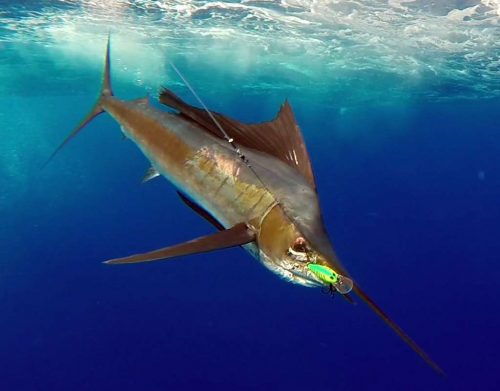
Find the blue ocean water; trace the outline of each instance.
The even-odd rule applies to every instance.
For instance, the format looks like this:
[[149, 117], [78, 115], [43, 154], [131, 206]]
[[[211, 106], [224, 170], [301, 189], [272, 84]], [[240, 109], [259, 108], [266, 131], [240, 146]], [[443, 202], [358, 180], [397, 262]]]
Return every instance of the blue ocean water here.
[[[498, 114], [500, 105], [500, 4], [496, 1], [314, 1], [48, 1], [0, 2], [0, 261], [0, 390], [190, 390], [194, 388], [244, 390], [498, 390], [500, 382], [500, 293], [498, 255], [500, 251], [500, 143]], [[284, 98], [290, 99], [313, 160], [325, 221], [338, 254], [357, 281], [446, 371], [447, 378], [438, 377], [361, 302], [354, 306], [313, 289], [292, 285], [277, 278], [242, 250], [236, 249], [183, 258], [176, 261], [119, 267], [102, 265], [103, 260], [161, 247], [212, 232], [213, 228], [183, 205], [171, 184], [162, 179], [140, 184], [148, 163], [133, 143], [122, 140], [118, 125], [107, 115], [97, 118], [43, 170], [40, 165], [90, 108], [99, 89], [107, 31], [112, 36], [112, 79], [116, 95], [125, 99], [154, 95], [165, 84], [191, 102], [195, 102], [167, 64], [172, 60], [187, 76], [210, 108], [255, 123], [273, 118]]]

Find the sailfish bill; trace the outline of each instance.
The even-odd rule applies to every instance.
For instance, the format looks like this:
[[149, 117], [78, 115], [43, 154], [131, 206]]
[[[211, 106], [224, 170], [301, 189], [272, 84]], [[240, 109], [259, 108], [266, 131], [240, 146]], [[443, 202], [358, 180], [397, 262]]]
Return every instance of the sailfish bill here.
[[445, 372], [435, 363], [423, 349], [419, 347], [415, 341], [411, 338], [372, 300], [357, 284], [354, 284], [353, 291], [374, 311], [376, 315], [384, 321], [403, 341], [425, 361], [429, 366], [441, 376], [445, 376]]
[[[155, 108], [146, 99], [123, 101], [113, 95], [110, 80], [109, 37], [108, 39], [102, 87], [97, 101], [87, 117], [70, 133], [49, 158], [48, 162], [95, 117], [104, 112], [110, 114], [120, 125], [125, 136], [136, 144], [154, 167], [145, 174], [144, 182], [161, 174], [176, 186], [182, 201], [195, 212], [215, 226], [218, 231], [213, 234], [149, 252], [108, 260], [106, 264], [124, 264], [155, 261], [180, 256], [245, 245], [245, 249], [273, 272], [291, 282], [310, 287], [326, 287], [352, 302], [349, 293], [351, 289], [413, 350], [437, 373], [444, 374], [442, 370], [358, 285], [337, 257], [324, 226], [310, 158], [299, 126], [296, 121], [290, 104], [286, 100], [275, 118], [270, 121], [253, 124], [246, 124], [218, 113], [212, 112], [201, 102], [205, 110], [189, 105], [167, 89], [162, 90], [159, 101], [174, 110], [174, 114]], [[317, 270], [324, 270], [335, 284], [327, 284], [327, 280]]]

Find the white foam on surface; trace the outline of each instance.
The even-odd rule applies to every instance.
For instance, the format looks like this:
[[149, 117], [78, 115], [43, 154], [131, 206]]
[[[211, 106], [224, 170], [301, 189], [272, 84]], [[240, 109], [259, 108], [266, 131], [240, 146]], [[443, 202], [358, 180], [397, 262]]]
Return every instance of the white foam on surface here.
[[[108, 32], [112, 33], [114, 77], [126, 76], [127, 80], [151, 90], [168, 80], [167, 60], [180, 61], [184, 68], [193, 68], [207, 82], [237, 80], [255, 89], [292, 89], [296, 86], [306, 86], [320, 94], [337, 94], [353, 102], [388, 98], [421, 97], [433, 98], [454, 97], [495, 97], [500, 95], [500, 0], [460, 0], [433, 2], [422, 0], [330, 0], [318, 1], [290, 0], [197, 1], [107, 0], [63, 0], [36, 10], [13, 4], [0, 11], [0, 43], [14, 42], [36, 44], [46, 47], [48, 57], [86, 66], [101, 67], [103, 43]], [[19, 56], [29, 62], [31, 58], [21, 43], [18, 47]], [[207, 69], [204, 77], [200, 69]]]

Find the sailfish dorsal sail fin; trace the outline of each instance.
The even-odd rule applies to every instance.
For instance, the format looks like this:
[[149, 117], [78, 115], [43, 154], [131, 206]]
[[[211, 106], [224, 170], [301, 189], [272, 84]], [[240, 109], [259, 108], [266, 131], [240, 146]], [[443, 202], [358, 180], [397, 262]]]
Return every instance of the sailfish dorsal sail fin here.
[[[212, 111], [213, 115], [228, 135], [239, 146], [255, 149], [275, 157], [281, 160], [295, 169], [306, 179], [313, 189], [316, 189], [315, 181], [309, 156], [301, 131], [296, 121], [290, 104], [285, 100], [276, 117], [271, 121], [253, 124], [246, 124]], [[161, 103], [174, 109], [181, 115], [196, 123], [213, 135], [219, 138], [224, 138], [220, 130], [206, 111], [188, 104], [168, 89], [162, 89], [159, 99]]]

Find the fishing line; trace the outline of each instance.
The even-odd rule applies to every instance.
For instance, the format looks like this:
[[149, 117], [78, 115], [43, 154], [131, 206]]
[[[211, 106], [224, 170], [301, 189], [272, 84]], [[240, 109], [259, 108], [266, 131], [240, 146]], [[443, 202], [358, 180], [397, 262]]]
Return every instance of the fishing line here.
[[176, 66], [171, 62], [169, 63], [176, 73], [181, 79], [199, 103], [203, 108], [220, 131], [225, 139], [231, 146], [239, 157], [251, 171], [264, 188], [265, 188], [274, 200], [276, 204], [280, 204], [280, 203], [266, 185], [254, 169], [246, 157], [235, 143], [233, 138], [229, 136], [222, 126], [205, 104], [188, 81], [182, 74]]
[[[225, 139], [235, 151], [239, 157], [247, 166], [271, 197], [274, 202], [271, 208], [277, 205], [280, 205], [280, 203], [269, 189], [264, 182], [250, 164], [247, 158], [242, 153], [238, 146], [234, 143], [234, 139], [230, 137], [190, 84], [187, 80], [172, 62], [169, 62], [171, 66], [203, 108], [220, 131]], [[314, 260], [313, 262], [307, 262], [307, 267], [311, 273], [315, 275], [320, 281], [330, 286], [330, 290], [332, 286], [340, 293], [344, 295], [351, 291], [353, 286], [352, 280], [339, 274], [331, 268], [325, 265], [316, 264]], [[283, 213], [293, 222], [295, 223], [295, 219], [291, 218], [285, 209], [282, 208]], [[308, 251], [306, 251], [306, 256], [309, 261]], [[254, 207], [260, 202], [259, 200], [258, 202]]]

